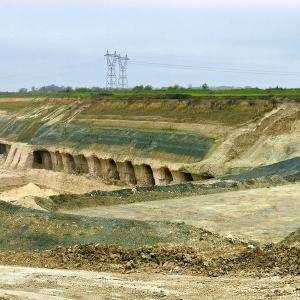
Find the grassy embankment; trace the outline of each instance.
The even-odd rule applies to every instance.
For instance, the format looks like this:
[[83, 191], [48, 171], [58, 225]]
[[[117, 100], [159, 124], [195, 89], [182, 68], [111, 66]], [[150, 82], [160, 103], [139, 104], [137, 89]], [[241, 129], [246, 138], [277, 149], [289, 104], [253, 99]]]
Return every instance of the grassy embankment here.
[[184, 97], [193, 96], [191, 97], [200, 96], [300, 96], [300, 89], [295, 89], [273, 88], [268, 89], [250, 88], [210, 90], [211, 89], [196, 89], [174, 88], [150, 89], [143, 89], [139, 88], [137, 89], [107, 91], [76, 91], [53, 93], [20, 93], [0, 92], [0, 97], [34, 97], [32, 96], [41, 97], [47, 96], [50, 97], [70, 97], [87, 98], [101, 96], [106, 96], [115, 98], [133, 96], [152, 96], [156, 97], [163, 96], [167, 94], [177, 95], [181, 94], [183, 98]]
[[[157, 121], [169, 121], [189, 123], [199, 123], [207, 121], [232, 126], [257, 118], [274, 107], [278, 102], [287, 101], [300, 101], [300, 89], [244, 89], [222, 90], [217, 91], [197, 89], [157, 89], [153, 90], [141, 89], [133, 89], [125, 91], [80, 92], [76, 91], [56, 93], [29, 93], [25, 94], [15, 93], [0, 93], [0, 109], [14, 112], [27, 107], [29, 102], [39, 99], [40, 104], [42, 99], [54, 105], [60, 103], [79, 101], [89, 106], [79, 116], [79, 118], [96, 119], [111, 119]], [[14, 101], [21, 98], [29, 101]], [[8, 101], [11, 97], [12, 101]]]

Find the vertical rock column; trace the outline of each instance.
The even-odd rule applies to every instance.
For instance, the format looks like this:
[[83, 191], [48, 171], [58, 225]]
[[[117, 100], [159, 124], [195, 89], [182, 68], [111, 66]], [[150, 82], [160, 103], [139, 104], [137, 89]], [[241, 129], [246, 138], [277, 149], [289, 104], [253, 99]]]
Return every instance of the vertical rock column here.
[[16, 169], [21, 159], [21, 149], [18, 147], [17, 147], [15, 152], [14, 153], [12, 160], [9, 167], [12, 169]]
[[150, 166], [148, 165], [142, 164], [144, 165], [135, 165], [134, 167], [137, 183], [138, 185], [143, 186], [151, 186], [155, 185], [155, 181], [154, 179], [153, 172]]
[[32, 168], [33, 164], [33, 151], [28, 147], [26, 147], [18, 145], [12, 145], [9, 149], [9, 151], [7, 157], [5, 161], [4, 166], [6, 168], [17, 169], [15, 168], [21, 169]]
[[174, 180], [174, 183], [185, 183], [183, 182], [193, 181], [193, 179], [191, 175], [191, 174], [178, 171], [173, 171], [171, 172]]
[[84, 155], [78, 155], [74, 156], [75, 165], [75, 169], [77, 174], [87, 174], [89, 173], [89, 169], [87, 160]]
[[153, 169], [153, 173], [156, 185], [161, 185], [170, 184], [172, 181], [173, 183], [173, 177], [169, 169], [165, 167], [157, 169]]
[[4, 165], [5, 168], [10, 168], [12, 162], [16, 153], [17, 149], [18, 148], [14, 145], [11, 146], [13, 147], [11, 147], [5, 162]]
[[61, 153], [57, 152], [55, 153], [56, 159], [56, 167], [57, 171], [63, 171], [64, 169], [63, 161]]
[[33, 150], [29, 148], [25, 148], [27, 149], [23, 149], [19, 163], [17, 167], [18, 169], [22, 169], [23, 170], [32, 168], [33, 164], [34, 157], [33, 156]]
[[97, 157], [93, 156], [92, 157], [88, 157], [87, 160], [89, 170], [89, 174], [95, 177], [102, 177], [102, 168], [100, 160]]
[[109, 181], [115, 181], [120, 180], [119, 174], [117, 168], [117, 166], [114, 160], [110, 159], [101, 159], [101, 163], [102, 169], [103, 178]]
[[73, 156], [72, 156], [69, 154], [62, 154], [62, 158], [64, 169], [65, 172], [68, 173], [75, 173], [75, 162]]
[[49, 152], [47, 151], [42, 151], [42, 157], [43, 165], [43, 169], [50, 170], [54, 169], [53, 168], [53, 166], [51, 156]]
[[62, 156], [57, 150], [54, 154], [54, 152], [50, 152], [52, 163], [52, 167], [54, 171], [60, 172], [64, 170], [63, 162], [62, 157]]
[[131, 162], [125, 161], [127, 162], [117, 162], [117, 168], [119, 175], [121, 183], [122, 182], [126, 184], [131, 184], [135, 185], [137, 181], [136, 180], [135, 172], [133, 166]]

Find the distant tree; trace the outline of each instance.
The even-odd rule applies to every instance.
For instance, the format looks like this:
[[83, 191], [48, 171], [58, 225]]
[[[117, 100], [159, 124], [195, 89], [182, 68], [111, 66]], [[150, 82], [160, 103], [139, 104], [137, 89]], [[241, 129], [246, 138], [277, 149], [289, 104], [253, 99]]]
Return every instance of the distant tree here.
[[208, 84], [206, 83], [205, 82], [202, 86], [202, 90], [208, 90], [209, 88]]
[[278, 85], [274, 88], [278, 90], [283, 90], [283, 88], [278, 86]]
[[32, 86], [31, 91], [32, 92], [36, 92], [36, 90], [35, 86]]
[[25, 88], [21, 88], [20, 90], [19, 88], [19, 93], [27, 93], [28, 91], [29, 90]]
[[168, 90], [172, 90], [185, 89], [177, 84], [176, 84], [173, 86], [168, 87]]
[[73, 91], [73, 88], [71, 87], [66, 87], [64, 91], [68, 93], [69, 93]]
[[93, 87], [92, 86], [91, 91], [97, 92], [101, 92], [104, 90], [102, 88], [98, 87]]
[[40, 87], [38, 91], [41, 93], [56, 93], [64, 91], [66, 88], [62, 86], [57, 86], [53, 84], [52, 85]]
[[91, 89], [89, 88], [83, 87], [79, 87], [81, 88], [76, 88], [75, 91], [78, 92], [91, 92]]
[[150, 85], [146, 85], [144, 88], [144, 90], [153, 90], [153, 87]]
[[144, 88], [144, 86], [142, 85], [138, 86], [135, 86], [133, 89], [133, 91], [137, 91], [145, 89]]

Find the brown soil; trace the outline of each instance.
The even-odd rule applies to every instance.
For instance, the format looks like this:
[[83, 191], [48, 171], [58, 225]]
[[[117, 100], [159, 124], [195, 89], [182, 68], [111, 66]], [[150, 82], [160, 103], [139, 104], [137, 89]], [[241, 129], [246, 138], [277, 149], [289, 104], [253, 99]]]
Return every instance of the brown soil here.
[[50, 250], [40, 252], [30, 253], [1, 252], [0, 256], [0, 264], [4, 264], [36, 267], [91, 270], [96, 271], [133, 272], [153, 272], [158, 273], [165, 272], [177, 274], [194, 274], [210, 276], [233, 275], [238, 275], [259, 277], [263, 276], [288, 275], [300, 275], [300, 266], [299, 262], [300, 252], [300, 248], [277, 245], [270, 245], [262, 249], [253, 245], [244, 246], [238, 243], [228, 251], [220, 251], [220, 249], [210, 249], [213, 251], [202, 251], [195, 248], [186, 246], [165, 244], [166, 245], [146, 246], [135, 249], [130, 249], [115, 245], [92, 244], [86, 245], [76, 245], [68, 248], [60, 247]]

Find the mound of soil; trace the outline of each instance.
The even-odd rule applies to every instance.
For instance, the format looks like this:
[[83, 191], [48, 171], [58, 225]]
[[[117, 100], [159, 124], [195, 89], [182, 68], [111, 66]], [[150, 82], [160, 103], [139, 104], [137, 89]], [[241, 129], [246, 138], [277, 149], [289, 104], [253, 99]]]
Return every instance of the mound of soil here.
[[58, 192], [54, 191], [50, 189], [43, 189], [36, 185], [32, 183], [27, 184], [27, 185], [2, 192], [0, 195], [0, 199], [14, 204], [29, 208], [38, 209], [42, 209], [41, 207], [37, 205], [34, 199], [36, 197], [40, 197], [47, 198], [50, 196], [54, 195], [58, 195]]
[[145, 246], [135, 249], [130, 249], [117, 245], [90, 244], [86, 245], [76, 245], [72, 247], [58, 247], [54, 249], [40, 252], [26, 253], [5, 252], [0, 253], [0, 264], [13, 264], [40, 267], [52, 268], [81, 269], [99, 271], [135, 271], [139, 270], [157, 272], [173, 272], [205, 274], [208, 272], [208, 265], [203, 252], [196, 248], [182, 245], [168, 244], [164, 244], [152, 246]]
[[253, 274], [260, 276], [264, 276], [268, 275], [272, 276], [277, 275], [283, 276], [288, 275], [300, 275], [300, 249], [293, 247], [287, 247], [279, 245], [277, 246], [270, 246], [270, 248], [262, 249], [258, 248], [252, 251], [248, 251], [243, 253], [238, 257], [232, 260], [225, 259], [221, 263], [225, 266], [232, 271], [245, 271], [246, 273]]
[[280, 245], [284, 246], [300, 248], [300, 229], [297, 230], [293, 232], [280, 242]]
[[130, 272], [140, 271], [153, 272], [165, 272], [187, 274], [198, 274], [210, 276], [232, 275], [255, 276], [261, 277], [278, 275], [282, 276], [289, 275], [300, 275], [300, 249], [294, 247], [274, 246], [270, 246], [264, 249], [257, 247], [236, 247], [235, 252], [230, 253], [220, 252], [219, 256], [213, 255], [195, 248], [187, 246], [170, 244], [164, 244], [152, 246], [145, 246], [135, 249], [129, 249], [125, 247], [115, 245], [91, 244], [86, 245], [76, 245], [72, 247], [58, 247], [54, 249], [41, 252], [29, 253], [18, 253], [12, 252], [4, 253], [0, 253], [0, 264], [14, 264], [38, 267], [76, 269], [81, 269], [99, 271], [107, 271]]

